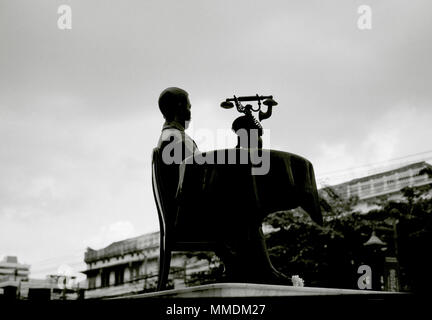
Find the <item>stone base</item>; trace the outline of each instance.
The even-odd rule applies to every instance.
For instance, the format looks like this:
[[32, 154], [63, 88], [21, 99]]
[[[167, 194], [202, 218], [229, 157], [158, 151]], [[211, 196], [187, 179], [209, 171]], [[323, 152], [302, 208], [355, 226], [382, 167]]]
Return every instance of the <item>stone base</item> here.
[[219, 283], [215, 284], [203, 285], [193, 287], [169, 290], [128, 296], [127, 299], [160, 298], [232, 298], [255, 297], [277, 297], [300, 296], [336, 296], [359, 295], [393, 295], [402, 293], [398, 293], [364, 290], [335, 289], [327, 288], [303, 287], [298, 287], [278, 285], [257, 284], [243, 283]]

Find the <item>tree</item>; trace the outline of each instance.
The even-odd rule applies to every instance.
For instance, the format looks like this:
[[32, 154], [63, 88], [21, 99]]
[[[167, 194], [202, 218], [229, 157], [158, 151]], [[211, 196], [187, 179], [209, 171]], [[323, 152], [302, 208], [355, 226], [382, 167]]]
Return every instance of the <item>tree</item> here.
[[354, 253], [349, 243], [359, 243], [360, 241], [352, 231], [353, 227], [359, 227], [359, 217], [354, 212], [354, 207], [357, 202], [357, 198], [343, 199], [334, 188], [327, 187], [321, 190], [321, 206], [325, 223], [322, 227], [314, 223], [303, 209], [297, 209], [273, 213], [266, 218], [265, 223], [270, 224], [276, 231], [268, 234], [267, 242], [271, 259], [276, 268], [289, 275], [299, 274], [305, 280], [305, 284], [310, 286], [351, 288], [353, 284], [353, 259]]
[[[349, 288], [357, 288], [357, 268], [371, 257], [364, 244], [375, 230], [379, 235], [380, 239], [387, 243], [387, 255], [393, 256], [397, 254], [400, 264], [402, 285], [405, 290], [423, 291], [428, 287], [429, 279], [426, 260], [430, 255], [429, 251], [424, 249], [425, 245], [431, 243], [432, 225], [431, 219], [432, 213], [432, 199], [426, 195], [430, 194], [431, 186], [426, 186], [421, 188], [406, 188], [401, 191], [402, 197], [401, 201], [391, 201], [385, 197], [376, 200], [377, 208], [366, 213], [354, 210], [359, 200], [355, 198], [347, 199], [342, 198], [335, 189], [328, 187], [320, 190], [321, 207], [324, 218], [324, 225], [320, 226], [314, 223], [303, 210], [299, 209], [277, 212], [267, 217], [265, 222], [271, 225], [276, 230], [267, 235], [267, 240], [270, 253], [274, 265], [281, 271], [288, 274], [298, 274], [305, 279], [306, 285], [315, 286]], [[396, 236], [391, 227], [397, 221]]]

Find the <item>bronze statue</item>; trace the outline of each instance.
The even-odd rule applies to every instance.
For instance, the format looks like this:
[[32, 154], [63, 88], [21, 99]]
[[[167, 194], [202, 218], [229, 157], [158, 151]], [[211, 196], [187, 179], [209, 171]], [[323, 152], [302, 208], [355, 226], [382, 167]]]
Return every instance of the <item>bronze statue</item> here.
[[[163, 288], [169, 266], [170, 246], [181, 248], [196, 248], [198, 243], [215, 251], [224, 264], [226, 273], [225, 281], [282, 284], [291, 284], [290, 278], [276, 270], [271, 263], [261, 227], [263, 218], [270, 213], [302, 206], [317, 223], [322, 223], [313, 169], [309, 161], [296, 155], [279, 151], [262, 149], [262, 125], [251, 113], [259, 111], [259, 121], [271, 117], [273, 106], [277, 105], [272, 96], [255, 96], [237, 97], [226, 99], [220, 106], [224, 108], [232, 108], [235, 104], [238, 111], [245, 114], [233, 121], [232, 128], [238, 135], [238, 143], [236, 148], [221, 151], [250, 154], [255, 149], [268, 156], [271, 167], [268, 173], [261, 175], [252, 175], [250, 163], [222, 164], [195, 164], [186, 160], [199, 153], [195, 143], [184, 131], [190, 118], [191, 105], [186, 91], [178, 88], [168, 88], [162, 92], [159, 101], [159, 106], [166, 121], [152, 162], [159, 163], [159, 168], [154, 167], [153, 174], [160, 178], [152, 180], [161, 223], [161, 253], [169, 263], [161, 263], [159, 290]], [[182, 150], [180, 162], [166, 163], [161, 164], [155, 155], [167, 155]], [[258, 108], [253, 108], [250, 103], [243, 107], [242, 102], [258, 102]], [[261, 101], [268, 107], [266, 112], [261, 111]], [[159, 187], [162, 183], [165, 187], [162, 196]], [[246, 141], [239, 133], [246, 132]], [[217, 153], [213, 151], [206, 154]]]

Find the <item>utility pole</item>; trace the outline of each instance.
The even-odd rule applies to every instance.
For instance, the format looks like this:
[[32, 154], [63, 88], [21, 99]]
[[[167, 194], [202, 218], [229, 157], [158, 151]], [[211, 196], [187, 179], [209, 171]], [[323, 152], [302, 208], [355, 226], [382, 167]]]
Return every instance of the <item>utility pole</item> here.
[[400, 278], [399, 253], [398, 238], [397, 225], [399, 222], [398, 216], [402, 216], [398, 209], [391, 209], [389, 217], [384, 222], [391, 226], [390, 228], [386, 227], [382, 227], [376, 228], [384, 231], [388, 231], [392, 233], [393, 243], [393, 251], [394, 257], [388, 256], [385, 259], [386, 281], [386, 289], [392, 291], [400, 291]]
[[[21, 297], [21, 279], [18, 279], [18, 284], [17, 289], [16, 295], [17, 299], [20, 299]], [[14, 282], [16, 282], [17, 281], [18, 273], [18, 268], [16, 267], [14, 271]]]
[[184, 262], [184, 267], [183, 265], [184, 269], [184, 280], [183, 278], [185, 286], [186, 286], [187, 282], [187, 259], [185, 259]]
[[147, 265], [148, 259], [147, 261], [147, 256], [144, 252], [144, 280], [145, 278], [144, 283], [144, 290], [148, 289], [147, 288], [147, 280], [148, 276], [147, 271]]
[[62, 300], [66, 300], [66, 290], [67, 276], [65, 275], [63, 279], [63, 285], [62, 296]]

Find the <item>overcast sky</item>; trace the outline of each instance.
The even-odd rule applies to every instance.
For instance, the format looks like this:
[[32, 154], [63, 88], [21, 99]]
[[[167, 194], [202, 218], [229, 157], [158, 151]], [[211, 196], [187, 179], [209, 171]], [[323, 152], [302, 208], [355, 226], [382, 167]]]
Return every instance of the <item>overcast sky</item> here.
[[[163, 89], [170, 86], [180, 86], [190, 92], [193, 125], [189, 133], [204, 151], [221, 145], [202, 138], [202, 134], [228, 128], [237, 115], [235, 110], [226, 110], [219, 107], [221, 101], [233, 95], [272, 94], [279, 103], [270, 119], [264, 121], [263, 126], [270, 130], [268, 147], [302, 155], [312, 161], [318, 181], [332, 183], [347, 179], [366, 164], [390, 164], [389, 160], [402, 157], [404, 161], [431, 159], [432, 152], [406, 157], [431, 150], [432, 90], [432, 4], [429, 0], [295, 1], [230, 1], [226, 0], [138, 1], [77, 0], [47, 1], [0, 0], [0, 255], [17, 255], [20, 261], [32, 264], [32, 276], [39, 277], [55, 272], [60, 265], [67, 264], [78, 270], [84, 269], [83, 256], [86, 247], [101, 248], [113, 241], [158, 230], [158, 222], [151, 187], [150, 157], [152, 148], [156, 145], [163, 121], [157, 106], [157, 99]], [[361, 30], [357, 27], [358, 7], [364, 4], [372, 7], [372, 30]], [[72, 8], [72, 30], [59, 30], [57, 7], [66, 3]]]

